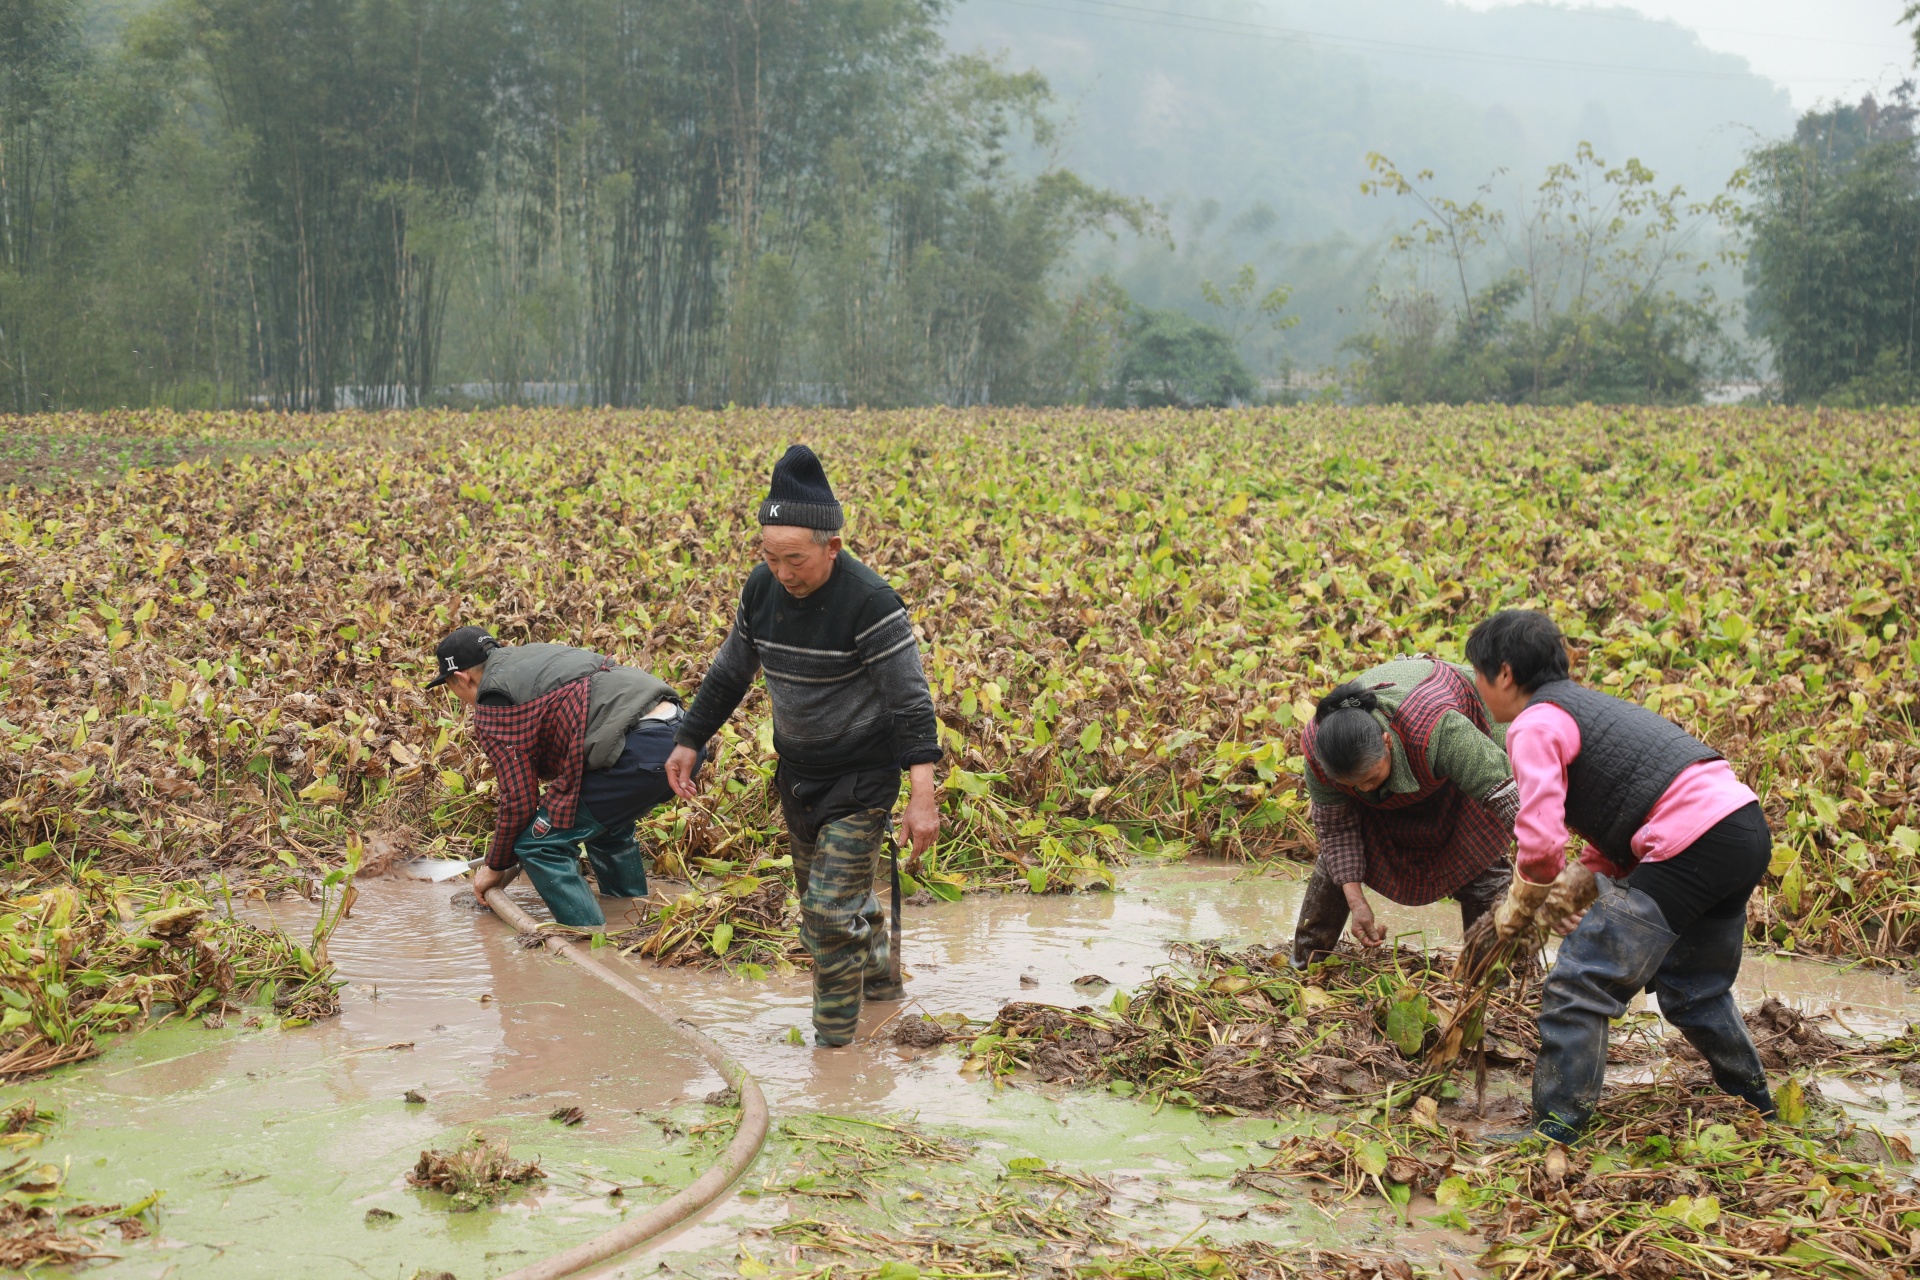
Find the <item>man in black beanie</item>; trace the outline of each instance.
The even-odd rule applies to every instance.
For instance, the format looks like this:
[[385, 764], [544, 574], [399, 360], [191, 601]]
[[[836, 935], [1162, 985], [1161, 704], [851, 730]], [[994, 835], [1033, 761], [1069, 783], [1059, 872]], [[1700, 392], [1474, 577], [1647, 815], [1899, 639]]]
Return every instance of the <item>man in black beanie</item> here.
[[863, 999], [898, 1000], [905, 995], [891, 968], [886, 922], [872, 887], [904, 769], [910, 776], [910, 796], [902, 823], [916, 862], [935, 841], [939, 825], [933, 771], [941, 753], [931, 695], [905, 605], [886, 581], [842, 549], [842, 512], [818, 458], [804, 445], [793, 445], [775, 466], [769, 493], [759, 509], [762, 557], [743, 589], [734, 625], [712, 663], [680, 728], [665, 770], [675, 792], [691, 799], [697, 753], [735, 710], [758, 671], [764, 670], [773, 711], [777, 787], [790, 839], [802, 912], [801, 937], [813, 960], [815, 1041], [826, 1048], [851, 1042]]

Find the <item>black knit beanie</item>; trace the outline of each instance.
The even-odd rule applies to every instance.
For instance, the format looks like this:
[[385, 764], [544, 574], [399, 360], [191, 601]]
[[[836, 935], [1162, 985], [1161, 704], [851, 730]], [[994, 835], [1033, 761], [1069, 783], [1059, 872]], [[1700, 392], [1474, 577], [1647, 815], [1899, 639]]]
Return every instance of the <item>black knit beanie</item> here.
[[819, 459], [807, 445], [794, 444], [774, 466], [768, 495], [759, 508], [758, 519], [762, 525], [785, 525], [824, 530], [839, 530], [844, 524], [842, 508], [836, 499]]

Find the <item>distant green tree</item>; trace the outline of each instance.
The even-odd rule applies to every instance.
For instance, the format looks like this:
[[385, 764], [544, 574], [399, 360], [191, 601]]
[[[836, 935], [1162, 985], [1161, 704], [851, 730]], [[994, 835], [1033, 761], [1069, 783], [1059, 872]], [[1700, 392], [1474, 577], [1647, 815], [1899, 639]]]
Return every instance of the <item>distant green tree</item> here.
[[1750, 159], [1754, 199], [1742, 216], [1748, 239], [1749, 327], [1769, 347], [1781, 396], [1790, 403], [1910, 403], [1920, 397], [1916, 331], [1920, 329], [1920, 162], [1914, 132], [1916, 109], [1905, 91], [1885, 105], [1868, 96], [1859, 103], [1808, 113], [1800, 121], [1793, 138], [1755, 150]]
[[1414, 200], [1423, 215], [1393, 243], [1411, 270], [1412, 287], [1397, 291], [1376, 287], [1373, 298], [1380, 325], [1345, 344], [1359, 356], [1348, 373], [1356, 394], [1373, 402], [1684, 403], [1699, 401], [1708, 383], [1741, 370], [1740, 355], [1724, 329], [1720, 306], [1704, 286], [1684, 295], [1673, 282], [1700, 274], [1709, 263], [1690, 244], [1703, 228], [1731, 216], [1732, 203], [1725, 195], [1705, 204], [1688, 203], [1682, 189], [1657, 187], [1653, 173], [1635, 161], [1611, 167], [1583, 143], [1572, 163], [1554, 165], [1526, 203], [1513, 211], [1494, 206], [1484, 188], [1467, 202], [1429, 191], [1430, 173], [1407, 176], [1377, 154], [1368, 160], [1376, 176], [1363, 190]]
[[1186, 406], [1223, 406], [1252, 398], [1255, 388], [1229, 333], [1174, 310], [1141, 310], [1120, 367], [1118, 394], [1124, 403], [1144, 407]]

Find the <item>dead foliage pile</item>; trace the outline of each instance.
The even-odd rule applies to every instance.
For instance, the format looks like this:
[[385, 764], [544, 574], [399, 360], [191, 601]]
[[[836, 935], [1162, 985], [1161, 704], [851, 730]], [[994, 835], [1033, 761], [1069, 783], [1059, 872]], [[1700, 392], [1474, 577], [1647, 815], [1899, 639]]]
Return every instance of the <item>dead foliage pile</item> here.
[[609, 934], [607, 941], [619, 947], [622, 955], [640, 956], [668, 966], [723, 967], [744, 977], [764, 977], [771, 972], [786, 973], [809, 962], [797, 935], [797, 905], [789, 884], [791, 858], [785, 856], [746, 867], [726, 860], [699, 859], [687, 873], [691, 882], [689, 890], [658, 905], [641, 904], [630, 910], [631, 928]]
[[0, 1079], [20, 1076], [83, 1060], [100, 1051], [100, 1036], [123, 1030], [152, 1015], [156, 1004], [212, 1021], [247, 1001], [269, 1002], [288, 1020], [309, 1020], [338, 1012], [337, 983], [324, 957], [324, 931], [315, 930], [319, 955], [275, 931], [260, 929], [228, 914], [230, 904], [214, 905], [197, 884], [168, 884], [86, 868], [73, 878], [16, 880], [0, 888]]
[[1517, 1148], [1479, 1150], [1464, 1133], [1439, 1124], [1345, 1125], [1334, 1131], [1283, 1140], [1272, 1159], [1238, 1174], [1238, 1183], [1285, 1197], [1305, 1193], [1326, 1204], [1375, 1195], [1407, 1213], [1412, 1194], [1431, 1195], [1441, 1209], [1438, 1224], [1480, 1233], [1489, 1247], [1479, 1263], [1513, 1280], [1612, 1275], [1640, 1280], [1709, 1275], [1755, 1280], [1781, 1275], [1909, 1277], [1920, 1264], [1920, 1198], [1902, 1173], [1870, 1158], [1875, 1149], [1897, 1166], [1910, 1166], [1914, 1155], [1899, 1138], [1854, 1133], [1845, 1123], [1810, 1123], [1808, 1095], [1792, 1080], [1778, 1091], [1781, 1121], [1770, 1124], [1743, 1102], [1717, 1093], [1694, 1097], [1674, 1079], [1648, 1085], [1607, 1090], [1596, 1130], [1573, 1149], [1533, 1143]]
[[513, 1189], [546, 1177], [537, 1160], [514, 1161], [506, 1144], [496, 1145], [476, 1131], [464, 1145], [452, 1151], [423, 1151], [406, 1179], [410, 1186], [441, 1192], [450, 1198], [449, 1208], [457, 1212], [476, 1211], [512, 1193]]
[[143, 1217], [160, 1200], [157, 1193], [131, 1206], [75, 1202], [66, 1192], [64, 1166], [22, 1154], [39, 1145], [56, 1117], [27, 1099], [8, 1110], [0, 1121], [0, 1146], [7, 1153], [0, 1157], [0, 1269], [10, 1273], [50, 1265], [70, 1264], [119, 1256], [106, 1249], [101, 1238], [109, 1228], [122, 1240], [142, 1238], [149, 1233]]
[[[1402, 1105], [1421, 1092], [1449, 1091], [1444, 1073], [1424, 1069], [1420, 1057], [1434, 1043], [1440, 1021], [1464, 990], [1450, 977], [1451, 955], [1405, 948], [1360, 952], [1347, 945], [1304, 972], [1291, 967], [1284, 949], [1225, 950], [1198, 944], [1174, 948], [1184, 970], [1159, 974], [1131, 997], [1119, 993], [1107, 1010], [1010, 1002], [972, 1047], [974, 1067], [1001, 1074], [1024, 1069], [1047, 1081], [1078, 1084], [1106, 1082], [1118, 1093], [1142, 1092], [1211, 1112], [1241, 1113], [1397, 1098]], [[1495, 1066], [1527, 1070], [1537, 1047], [1533, 1010], [1522, 985], [1494, 989], [1486, 1013], [1486, 1049]], [[1615, 1036], [1608, 1060], [1629, 1063], [1653, 1057], [1658, 1047], [1634, 1028]]]

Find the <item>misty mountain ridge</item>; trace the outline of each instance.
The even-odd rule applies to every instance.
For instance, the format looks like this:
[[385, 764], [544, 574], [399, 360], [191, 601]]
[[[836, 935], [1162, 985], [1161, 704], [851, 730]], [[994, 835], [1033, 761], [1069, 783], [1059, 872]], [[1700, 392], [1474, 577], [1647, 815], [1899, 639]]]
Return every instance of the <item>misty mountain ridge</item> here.
[[[1171, 245], [1153, 238], [1091, 243], [1081, 268], [1111, 274], [1140, 302], [1219, 320], [1199, 292], [1204, 278], [1222, 285], [1244, 265], [1256, 266], [1263, 284], [1289, 284], [1300, 326], [1280, 340], [1242, 345], [1255, 369], [1316, 366], [1337, 359], [1340, 341], [1369, 323], [1368, 288], [1378, 280], [1388, 237], [1416, 215], [1406, 201], [1362, 194], [1368, 153], [1384, 153], [1405, 173], [1433, 170], [1436, 191], [1467, 201], [1485, 184], [1490, 202], [1514, 206], [1538, 184], [1548, 164], [1571, 160], [1582, 141], [1615, 165], [1635, 157], [1698, 200], [1720, 193], [1755, 145], [1791, 132], [1796, 117], [1787, 91], [1755, 73], [1739, 57], [1710, 51], [1691, 30], [1624, 9], [1580, 10], [1531, 3], [1478, 11], [1439, 0], [1353, 0], [1336, 8], [1283, 0], [962, 0], [947, 22], [950, 48], [987, 53], [1047, 76], [1066, 126], [1054, 161], [1114, 190], [1147, 198], [1166, 211]], [[1723, 270], [1714, 281], [1725, 298], [1742, 290], [1737, 274]]]

